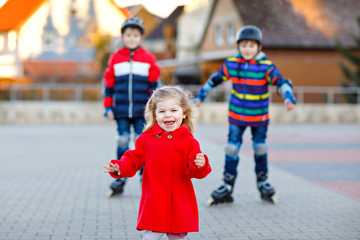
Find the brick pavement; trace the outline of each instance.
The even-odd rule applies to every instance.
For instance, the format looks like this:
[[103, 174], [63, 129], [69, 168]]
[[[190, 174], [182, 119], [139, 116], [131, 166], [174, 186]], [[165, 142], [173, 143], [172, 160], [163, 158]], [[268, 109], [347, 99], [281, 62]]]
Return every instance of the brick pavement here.
[[[102, 173], [102, 165], [114, 156], [115, 143], [114, 139], [115, 127], [112, 123], [105, 125], [50, 125], [46, 126], [28, 125], [0, 125], [0, 239], [8, 240], [47, 239], [55, 240], [60, 239], [141, 239], [142, 233], [135, 230], [140, 192], [139, 176], [130, 179], [122, 196], [109, 199], [105, 197], [111, 178]], [[331, 175], [330, 179], [325, 178], [313, 179], [313, 175], [305, 175], [310, 171], [317, 172], [309, 165], [305, 168], [299, 157], [293, 166], [289, 160], [275, 161], [270, 164], [270, 180], [276, 188], [279, 204], [275, 206], [261, 202], [256, 187], [253, 169], [254, 165], [251, 155], [251, 142], [244, 143], [234, 195], [235, 203], [211, 208], [206, 207], [206, 202], [211, 191], [220, 184], [223, 165], [223, 145], [226, 140], [227, 126], [203, 125], [197, 128], [196, 136], [200, 142], [203, 151], [209, 155], [213, 171], [205, 180], [193, 180], [198, 199], [200, 218], [200, 233], [190, 233], [187, 239], [222, 239], [226, 240], [257, 239], [360, 239], [360, 200], [336, 190], [343, 187], [333, 187], [343, 183], [339, 179], [341, 175], [352, 175], [351, 181], [359, 186], [359, 161], [355, 160], [343, 162], [350, 165], [349, 169], [338, 161], [333, 167], [337, 168], [340, 175]], [[358, 142], [359, 125], [271, 125], [269, 132], [270, 154], [290, 150], [304, 154], [307, 150], [332, 151], [339, 150], [358, 158]], [[341, 145], [330, 139], [335, 137], [349, 142]], [[350, 188], [356, 195], [360, 194], [358, 188]], [[305, 140], [314, 137], [318, 142]], [[316, 166], [322, 168], [318, 161]]]

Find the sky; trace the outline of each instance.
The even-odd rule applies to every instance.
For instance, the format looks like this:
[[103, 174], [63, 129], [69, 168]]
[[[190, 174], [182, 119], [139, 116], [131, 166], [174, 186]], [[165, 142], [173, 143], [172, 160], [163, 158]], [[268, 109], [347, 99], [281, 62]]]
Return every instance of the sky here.
[[[154, 14], [164, 18], [168, 16], [177, 6], [187, 4], [193, 1], [194, 0], [114, 0], [114, 2], [121, 7], [125, 7], [133, 5], [137, 5], [141, 4], [150, 12]], [[0, 8], [8, 1], [6, 0], [0, 0]]]
[[141, 4], [150, 12], [163, 18], [167, 17], [177, 6], [187, 4], [193, 1], [194, 0], [113, 0], [121, 7], [125, 7], [133, 5], [137, 5]]
[[6, 0], [0, 0], [0, 8], [8, 1]]

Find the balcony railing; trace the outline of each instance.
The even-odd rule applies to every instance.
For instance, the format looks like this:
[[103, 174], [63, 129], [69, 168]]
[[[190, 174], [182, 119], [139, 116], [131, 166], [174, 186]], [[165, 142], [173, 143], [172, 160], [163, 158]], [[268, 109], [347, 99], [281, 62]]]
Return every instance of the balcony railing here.
[[[295, 95], [297, 99], [297, 104], [312, 103], [322, 103], [329, 104], [348, 103], [344, 96], [347, 94], [357, 94], [356, 102], [360, 107], [360, 87], [345, 88], [339, 87], [317, 86], [296, 86], [293, 90]], [[208, 96], [205, 101], [209, 102], [224, 101], [228, 101], [230, 97], [230, 92], [231, 84], [224, 84], [220, 86], [213, 89]], [[276, 87], [272, 86], [269, 88], [270, 98], [270, 102], [280, 102], [282, 101], [281, 97], [277, 96]], [[188, 85], [186, 88], [193, 92], [197, 92], [201, 86], [195, 85]]]
[[102, 99], [102, 92], [101, 94], [102, 86], [99, 84], [29, 84], [23, 85], [15, 85], [8, 87], [0, 87], [0, 100], [2, 101], [7, 100], [11, 102], [22, 101], [42, 101], [46, 102], [51, 101], [73, 101], [77, 102], [86, 101], [98, 101]]
[[[0, 101], [8, 101], [12, 102], [21, 101], [42, 101], [46, 102], [51, 101], [73, 101], [77, 102], [86, 101], [102, 101], [102, 88], [101, 84], [26, 84], [27, 85], [0, 86]], [[333, 87], [296, 86], [294, 89], [294, 93], [297, 99], [297, 103], [324, 103], [329, 104], [346, 103], [345, 94], [356, 94], [357, 98], [356, 102], [360, 107], [360, 87], [355, 87], [351, 88]], [[228, 101], [230, 94], [230, 90], [231, 86], [228, 84], [221, 85], [221, 86], [214, 88], [206, 99], [207, 102], [222, 101]], [[282, 99], [276, 96], [276, 90], [274, 87], [270, 87], [270, 98], [272, 102], [280, 102]], [[202, 87], [198, 85], [184, 85], [183, 87], [195, 93]]]

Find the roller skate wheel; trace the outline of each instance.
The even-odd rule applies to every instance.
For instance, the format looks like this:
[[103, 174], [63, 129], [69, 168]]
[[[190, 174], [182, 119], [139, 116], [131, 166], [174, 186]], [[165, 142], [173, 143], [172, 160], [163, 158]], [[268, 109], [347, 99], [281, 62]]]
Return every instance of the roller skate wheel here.
[[107, 192], [107, 197], [110, 198], [114, 195], [114, 191], [113, 190], [109, 190], [108, 194]]
[[207, 205], [209, 207], [215, 205], [215, 199], [212, 198], [208, 200]]
[[277, 198], [274, 196], [270, 197], [262, 197], [263, 202], [268, 203], [270, 203], [276, 205], [277, 203]]

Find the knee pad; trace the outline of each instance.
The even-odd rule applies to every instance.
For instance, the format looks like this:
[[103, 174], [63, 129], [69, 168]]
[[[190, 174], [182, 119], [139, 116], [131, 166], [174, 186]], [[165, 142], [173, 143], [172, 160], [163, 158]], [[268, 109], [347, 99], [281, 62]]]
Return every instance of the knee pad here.
[[239, 147], [233, 144], [228, 143], [225, 147], [225, 153], [230, 156], [237, 156], [239, 152]]
[[116, 139], [117, 143], [119, 147], [124, 147], [128, 146], [128, 145], [130, 141], [130, 135], [126, 134], [122, 135], [118, 135]]
[[254, 143], [253, 146], [253, 150], [254, 148], [255, 155], [263, 155], [267, 153], [267, 145], [264, 143]]

